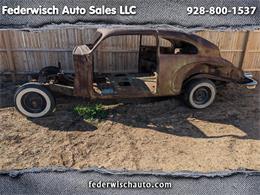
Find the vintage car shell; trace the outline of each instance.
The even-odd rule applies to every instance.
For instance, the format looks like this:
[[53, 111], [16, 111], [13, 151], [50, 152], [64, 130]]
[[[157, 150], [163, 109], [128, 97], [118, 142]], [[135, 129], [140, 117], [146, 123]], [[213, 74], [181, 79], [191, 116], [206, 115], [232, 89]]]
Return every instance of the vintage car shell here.
[[97, 31], [101, 33], [101, 37], [93, 46], [91, 50], [85, 45], [77, 46], [73, 51], [75, 71], [76, 78], [75, 76], [74, 92], [75, 96], [95, 98], [95, 95], [92, 90], [92, 81], [93, 77], [92, 73], [93, 69], [92, 54], [101, 42], [108, 37], [112, 36], [129, 35], [155, 35], [158, 41], [159, 37], [161, 37], [170, 40], [179, 40], [187, 42], [197, 47], [198, 53], [193, 55], [189, 55], [183, 54], [184, 55], [161, 54], [158, 52], [159, 65], [158, 76], [159, 74], [158, 83], [158, 92], [154, 95], [161, 96], [177, 95], [181, 93], [184, 82], [193, 76], [202, 77], [223, 81], [238, 82], [238, 83], [243, 81], [244, 77], [243, 71], [234, 66], [232, 63], [224, 59], [220, 56], [220, 52], [217, 46], [203, 38], [196, 35], [168, 30], [140, 29], [115, 29], [98, 29]]

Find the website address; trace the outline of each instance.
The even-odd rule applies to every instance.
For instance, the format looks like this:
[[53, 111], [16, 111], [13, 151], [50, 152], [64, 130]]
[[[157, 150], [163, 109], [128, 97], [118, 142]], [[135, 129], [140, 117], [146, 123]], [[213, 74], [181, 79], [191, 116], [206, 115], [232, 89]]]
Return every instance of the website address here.
[[89, 188], [98, 189], [106, 189], [110, 188], [117, 189], [152, 189], [150, 188], [157, 189], [168, 189], [172, 188], [172, 184], [169, 182], [154, 182], [156, 183], [149, 182], [131, 181], [90, 181], [88, 182], [88, 186]]

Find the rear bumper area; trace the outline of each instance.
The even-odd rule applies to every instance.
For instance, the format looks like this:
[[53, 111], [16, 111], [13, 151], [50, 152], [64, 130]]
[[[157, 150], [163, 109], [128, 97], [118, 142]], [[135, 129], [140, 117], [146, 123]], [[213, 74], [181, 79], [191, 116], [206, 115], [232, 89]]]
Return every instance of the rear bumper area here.
[[256, 87], [258, 83], [257, 81], [253, 79], [253, 77], [251, 73], [245, 73], [244, 76], [244, 81], [241, 83], [240, 84], [248, 88], [248, 89], [252, 89], [256, 88]]

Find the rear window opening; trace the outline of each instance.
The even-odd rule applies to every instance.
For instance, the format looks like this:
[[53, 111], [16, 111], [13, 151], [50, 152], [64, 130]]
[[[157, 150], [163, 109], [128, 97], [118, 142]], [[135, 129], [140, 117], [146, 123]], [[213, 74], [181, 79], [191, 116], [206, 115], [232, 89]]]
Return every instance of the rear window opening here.
[[198, 49], [193, 45], [190, 43], [184, 41], [178, 40], [169, 40], [165, 38], [161, 37], [160, 38], [160, 53], [163, 54], [172, 54], [177, 55], [184, 54], [189, 55], [196, 54], [198, 53]]
[[178, 55], [181, 54], [186, 54], [190, 55], [199, 53], [198, 52], [198, 49], [193, 45], [187, 42], [181, 41], [175, 41], [174, 44], [175, 42], [174, 49], [174, 54]]

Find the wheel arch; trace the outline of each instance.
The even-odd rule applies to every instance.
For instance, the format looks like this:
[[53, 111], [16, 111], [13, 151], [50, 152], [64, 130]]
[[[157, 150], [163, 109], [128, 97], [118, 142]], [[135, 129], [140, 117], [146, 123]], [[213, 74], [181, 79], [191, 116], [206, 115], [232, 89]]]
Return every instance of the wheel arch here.
[[175, 93], [180, 94], [182, 91], [183, 87], [185, 84], [193, 79], [199, 79], [206, 78], [210, 80], [216, 81], [231, 82], [239, 82], [243, 77], [243, 72], [231, 63], [223, 59], [222, 63], [214, 61], [206, 62], [194, 63], [186, 65], [181, 68], [173, 74], [172, 85], [175, 92]]

